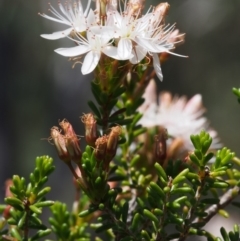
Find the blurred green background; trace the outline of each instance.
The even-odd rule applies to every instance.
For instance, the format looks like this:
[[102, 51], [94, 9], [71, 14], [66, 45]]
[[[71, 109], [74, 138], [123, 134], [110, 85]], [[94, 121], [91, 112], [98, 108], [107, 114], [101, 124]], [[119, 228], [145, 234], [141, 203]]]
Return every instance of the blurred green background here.
[[[52, 51], [57, 48], [71, 46], [68, 40], [49, 41], [41, 38], [40, 34], [53, 32], [65, 28], [39, 16], [38, 12], [47, 13], [49, 0], [0, 0], [0, 28], [1, 32], [0, 41], [1, 100], [0, 131], [0, 200], [3, 200], [4, 192], [4, 181], [15, 173], [26, 177], [33, 168], [36, 156], [43, 155], [48, 155], [54, 158], [56, 169], [49, 182], [54, 187], [50, 197], [69, 203], [74, 199], [71, 173], [62, 162], [58, 160], [55, 150], [47, 141], [51, 127], [58, 124], [59, 119], [67, 118], [72, 124], [77, 134], [84, 135], [83, 126], [78, 117], [89, 111], [85, 101], [92, 98], [90, 92], [90, 81], [93, 75], [81, 76], [79, 64], [72, 70], [72, 65], [68, 60]], [[240, 133], [239, 129], [240, 117], [240, 106], [231, 91], [232, 87], [240, 88], [240, 0], [169, 0], [171, 7], [166, 21], [172, 24], [176, 22], [176, 27], [186, 34], [185, 44], [175, 49], [177, 53], [190, 56], [186, 59], [173, 56], [162, 66], [165, 81], [158, 83], [159, 90], [167, 90], [177, 94], [191, 96], [197, 93], [203, 94], [203, 101], [207, 111], [206, 115], [209, 119], [211, 124], [218, 132], [223, 143], [240, 155]], [[146, 5], [157, 5], [159, 1], [147, 1]], [[58, 9], [57, 0], [52, 0], [51, 3]]]

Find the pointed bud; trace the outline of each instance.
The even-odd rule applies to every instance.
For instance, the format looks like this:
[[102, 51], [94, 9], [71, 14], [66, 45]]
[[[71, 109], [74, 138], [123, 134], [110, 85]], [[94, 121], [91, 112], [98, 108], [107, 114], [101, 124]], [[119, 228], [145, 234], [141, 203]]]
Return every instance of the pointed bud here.
[[160, 165], [163, 165], [165, 160], [167, 156], [167, 143], [166, 143], [168, 136], [167, 130], [166, 129], [161, 127], [159, 135], [156, 135], [154, 141], [154, 156], [157, 161]]
[[59, 124], [62, 128], [64, 132], [65, 136], [64, 135], [65, 139], [66, 147], [72, 160], [78, 164], [81, 160], [82, 154], [79, 144], [79, 140], [73, 129], [71, 124], [66, 120], [61, 121]]
[[116, 154], [118, 143], [120, 133], [121, 135], [121, 131], [122, 131], [120, 126], [114, 126], [116, 127], [112, 127], [108, 139], [106, 153], [106, 158], [105, 158], [109, 163], [112, 159]]
[[131, 15], [136, 16], [140, 16], [144, 7], [145, 0], [129, 0], [128, 5], [129, 3], [128, 8], [128, 10]]
[[68, 152], [66, 147], [65, 138], [60, 132], [58, 128], [58, 127], [55, 126], [51, 128], [51, 133], [50, 131], [51, 139], [52, 139], [55, 146], [56, 147], [59, 158], [65, 162], [70, 162], [71, 160], [71, 158]]
[[13, 195], [11, 191], [10, 192], [10, 187], [13, 186], [13, 182], [12, 179], [7, 179], [5, 182], [5, 197], [12, 197]]
[[155, 11], [156, 12], [160, 12], [162, 17], [162, 18], [166, 18], [165, 17], [168, 13], [170, 6], [166, 1], [165, 3], [161, 3], [156, 6]]
[[97, 160], [102, 161], [103, 161], [105, 157], [107, 144], [108, 140], [108, 136], [104, 135], [105, 136], [100, 137], [96, 140], [95, 145], [96, 146], [94, 152], [94, 154]]
[[95, 146], [95, 143], [97, 139], [97, 126], [96, 121], [92, 113], [88, 113], [90, 114], [84, 114], [81, 119], [85, 126], [85, 137], [87, 144], [93, 147]]

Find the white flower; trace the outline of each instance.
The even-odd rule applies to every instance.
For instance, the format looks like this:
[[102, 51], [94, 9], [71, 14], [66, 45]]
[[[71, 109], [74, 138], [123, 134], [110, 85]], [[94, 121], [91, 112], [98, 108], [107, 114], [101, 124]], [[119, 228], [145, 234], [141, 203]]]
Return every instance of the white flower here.
[[59, 6], [61, 13], [57, 12], [50, 4], [50, 10], [54, 17], [43, 14], [40, 15], [50, 20], [69, 26], [69, 28], [62, 31], [55, 32], [51, 34], [43, 34], [42, 37], [52, 40], [67, 37], [79, 45], [79, 46], [67, 49], [57, 49], [56, 52], [68, 57], [75, 57], [80, 55], [86, 54], [82, 67], [82, 73], [87, 74], [94, 70], [98, 63], [102, 52], [112, 58], [119, 60], [129, 60], [131, 64], [139, 64], [148, 54], [149, 63], [153, 65], [157, 77], [162, 81], [163, 77], [159, 58], [159, 54], [165, 52], [172, 54], [171, 50], [174, 49], [176, 43], [182, 41], [176, 33], [173, 35], [175, 26], [165, 26], [164, 21], [169, 5], [166, 3], [159, 4], [156, 8], [150, 7], [146, 14], [142, 15], [143, 5], [144, 0], [125, 0], [122, 4], [117, 0], [100, 1], [96, 0], [96, 11], [90, 9], [91, 0], [88, 0], [87, 6], [84, 12], [81, 1], [64, 6], [59, 2]]
[[68, 5], [67, 2], [64, 7], [61, 2], [60, 4], [59, 2], [59, 7], [61, 11], [61, 13], [57, 12], [52, 6], [50, 3], [50, 7], [49, 11], [56, 17], [52, 17], [45, 14], [39, 14], [43, 17], [50, 20], [69, 26], [70, 27], [62, 31], [55, 32], [51, 34], [42, 34], [41, 37], [51, 40], [53, 40], [63, 38], [69, 35], [72, 31], [83, 32], [87, 30], [87, 28], [95, 24], [95, 16], [93, 11], [90, 7], [91, 0], [88, 0], [88, 3], [86, 8], [84, 12], [81, 2], [82, 1], [78, 1]]
[[109, 11], [107, 21], [108, 19], [108, 25], [111, 26], [115, 27], [115, 32], [116, 30], [115, 37], [119, 38], [118, 45], [118, 54], [121, 58], [126, 59], [131, 59], [132, 55], [138, 60], [138, 62], [142, 60], [142, 59], [146, 54], [148, 52], [143, 49], [139, 49], [139, 47], [133, 45], [137, 36], [141, 34], [147, 26], [148, 22], [142, 22], [129, 12], [124, 12], [120, 14], [118, 11]]
[[69, 48], [64, 48], [56, 49], [55, 52], [66, 57], [73, 57], [82, 55], [87, 54], [84, 58], [81, 70], [84, 75], [89, 73], [93, 71], [96, 67], [100, 59], [102, 53], [112, 58], [119, 59], [117, 52], [117, 47], [111, 46], [111, 42], [109, 42], [112, 38], [113, 33], [113, 29], [110, 27], [104, 26], [102, 27], [92, 27], [87, 33], [87, 39], [80, 35], [76, 35], [77, 38], [73, 40], [79, 45], [75, 47]]
[[153, 64], [157, 77], [162, 81], [163, 77], [158, 54], [165, 52], [173, 54], [170, 50], [174, 49], [176, 43], [173, 39], [172, 34], [176, 25], [169, 26], [171, 27], [165, 26], [164, 28], [163, 22], [165, 11], [170, 6], [165, 4], [160, 10], [150, 12], [151, 7], [146, 14], [139, 18], [137, 16], [141, 13], [136, 14], [132, 14], [131, 5], [125, 4], [125, 8], [123, 12], [113, 11], [108, 10], [107, 23], [109, 25], [115, 27], [115, 38], [119, 39], [117, 43], [118, 53], [119, 56], [124, 59], [129, 59], [132, 64], [137, 64], [149, 53], [153, 60]]
[[182, 145], [181, 152], [190, 151], [194, 149], [190, 139], [190, 134], [199, 134], [203, 130], [207, 131], [213, 139], [211, 147], [212, 149], [216, 149], [221, 147], [216, 131], [210, 128], [208, 120], [203, 116], [205, 109], [202, 104], [202, 96], [198, 94], [194, 96], [189, 100], [184, 96], [180, 97], [175, 96], [174, 98], [169, 92], [164, 92], [160, 93], [158, 100], [159, 104], [153, 99], [157, 100], [156, 93], [156, 85], [154, 81], [151, 81], [145, 92], [145, 104], [138, 110], [144, 114], [142, 118], [139, 123], [148, 128], [156, 126], [162, 126], [167, 129], [168, 132], [171, 137], [170, 142], [177, 138], [181, 139]]

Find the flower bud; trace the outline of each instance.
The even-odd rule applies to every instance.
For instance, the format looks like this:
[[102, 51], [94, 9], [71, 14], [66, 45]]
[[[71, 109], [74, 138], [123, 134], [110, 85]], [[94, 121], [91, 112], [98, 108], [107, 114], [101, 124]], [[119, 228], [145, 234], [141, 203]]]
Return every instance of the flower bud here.
[[96, 140], [95, 145], [96, 146], [94, 152], [94, 154], [97, 160], [102, 161], [103, 161], [105, 157], [107, 144], [108, 140], [108, 136], [104, 135], [105, 136], [100, 137]]
[[13, 186], [13, 182], [12, 179], [7, 179], [5, 182], [5, 197], [12, 197], [13, 195], [10, 189], [11, 186]]
[[129, 3], [128, 9], [129, 13], [134, 16], [137, 16], [141, 15], [142, 11], [144, 7], [145, 0], [129, 0], [128, 5]]
[[161, 3], [156, 6], [155, 11], [155, 12], [159, 12], [161, 13], [161, 17], [164, 18], [167, 14], [170, 7], [170, 6], [166, 1], [165, 3]]
[[119, 126], [114, 126], [116, 127], [112, 127], [111, 131], [108, 138], [106, 153], [106, 158], [105, 158], [109, 163], [112, 159], [116, 154], [117, 148], [119, 137], [119, 136], [121, 133], [121, 127]]
[[165, 128], [161, 128], [160, 131], [159, 135], [156, 135], [154, 141], [154, 156], [157, 161], [160, 165], [163, 165], [165, 160], [167, 156], [167, 144], [166, 142], [168, 137], [167, 130]]
[[82, 154], [79, 144], [79, 140], [73, 129], [71, 124], [66, 120], [61, 121], [59, 124], [62, 128], [64, 132], [65, 136], [64, 135], [66, 147], [69, 154], [72, 160], [78, 164], [81, 160]]
[[71, 160], [71, 158], [68, 152], [66, 147], [65, 138], [60, 132], [58, 128], [58, 127], [55, 126], [51, 128], [51, 130], [50, 134], [54, 144], [57, 150], [57, 151], [59, 158], [65, 162], [70, 162]]
[[92, 113], [88, 113], [90, 114], [84, 114], [81, 119], [85, 126], [85, 137], [87, 144], [93, 147], [95, 146], [95, 143], [97, 139], [97, 128], [96, 121]]

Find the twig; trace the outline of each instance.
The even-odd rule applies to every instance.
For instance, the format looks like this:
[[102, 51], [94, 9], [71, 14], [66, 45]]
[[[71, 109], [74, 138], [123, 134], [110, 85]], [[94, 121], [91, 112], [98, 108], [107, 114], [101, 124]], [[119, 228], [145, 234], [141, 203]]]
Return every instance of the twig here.
[[[222, 209], [228, 205], [234, 199], [240, 194], [240, 188], [237, 186], [236, 186], [231, 189], [230, 189], [225, 193], [222, 195], [218, 204], [215, 204], [211, 206], [207, 209], [204, 211], [208, 213], [208, 215], [202, 220], [205, 221], [206, 223], [221, 209]], [[197, 220], [195, 219], [194, 221], [196, 222]]]

